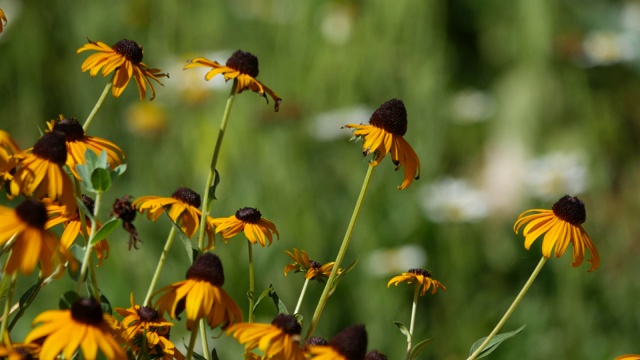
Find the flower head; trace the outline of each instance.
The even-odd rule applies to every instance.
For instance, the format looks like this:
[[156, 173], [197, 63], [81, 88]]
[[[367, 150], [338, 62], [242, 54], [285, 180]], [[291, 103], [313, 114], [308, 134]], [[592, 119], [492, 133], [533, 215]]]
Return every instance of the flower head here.
[[345, 127], [355, 129], [354, 136], [364, 138], [363, 149], [363, 155], [366, 156], [373, 153], [376, 158], [369, 164], [376, 167], [382, 159], [390, 152], [393, 163], [396, 165], [396, 171], [404, 166], [404, 179], [402, 183], [398, 188], [402, 190], [410, 186], [414, 179], [419, 179], [420, 173], [420, 161], [417, 155], [410, 145], [403, 137], [406, 133], [407, 129], [407, 113], [403, 102], [398, 99], [393, 99], [384, 103], [375, 111], [371, 117], [368, 125], [347, 124]]
[[279, 314], [270, 324], [250, 323], [239, 323], [232, 326], [227, 329], [227, 334], [232, 334], [241, 344], [245, 343], [245, 350], [250, 351], [257, 348], [264, 352], [264, 358], [280, 358], [290, 360], [304, 360], [306, 358], [299, 344], [300, 339], [301, 327], [294, 315]]
[[170, 317], [174, 318], [186, 309], [187, 327], [189, 330], [197, 320], [204, 318], [213, 329], [220, 326], [224, 328], [242, 320], [242, 313], [235, 301], [221, 288], [224, 283], [224, 274], [222, 264], [218, 256], [207, 252], [197, 258], [187, 272], [186, 280], [175, 283], [160, 289], [156, 293], [161, 295], [154, 305], [161, 313], [168, 312]]
[[91, 55], [84, 61], [81, 67], [83, 72], [90, 70], [90, 76], [95, 77], [102, 68], [101, 75], [104, 76], [116, 71], [112, 81], [112, 94], [115, 98], [119, 97], [127, 86], [132, 77], [135, 79], [140, 95], [141, 100], [145, 98], [148, 83], [152, 93], [151, 101], [155, 98], [155, 91], [153, 86], [149, 79], [152, 79], [162, 86], [158, 78], [163, 77], [170, 77], [165, 73], [161, 73], [159, 69], [153, 68], [149, 68], [146, 64], [142, 62], [143, 56], [143, 47], [131, 40], [123, 39], [111, 47], [101, 42], [95, 42], [91, 41], [77, 50], [77, 54], [88, 50], [94, 50], [99, 52]]
[[322, 283], [328, 278], [334, 266], [334, 262], [330, 262], [323, 265], [313, 260], [312, 261], [304, 250], [300, 251], [294, 247], [294, 253], [287, 250], [285, 252], [294, 260], [294, 264], [287, 264], [284, 270], [285, 277], [290, 271], [301, 272], [305, 272], [305, 278], [311, 280], [316, 279]]
[[389, 287], [393, 284], [397, 285], [402, 282], [406, 282], [407, 284], [411, 284], [415, 282], [418, 286], [422, 288], [420, 295], [424, 296], [431, 287], [431, 293], [434, 294], [437, 292], [438, 288], [440, 288], [444, 291], [446, 291], [446, 287], [441, 283], [431, 277], [431, 272], [427, 270], [421, 269], [411, 269], [407, 272], [403, 272], [402, 275], [394, 277], [388, 282], [387, 287]]
[[39, 261], [42, 273], [45, 277], [51, 275], [54, 269], [54, 264], [61, 262], [61, 257], [58, 251], [58, 241], [55, 235], [45, 229], [47, 218], [47, 212], [44, 204], [36, 200], [26, 200], [14, 209], [0, 206], [0, 245], [12, 241], [11, 252], [5, 266], [5, 273], [10, 274], [15, 273], [18, 269], [24, 274], [31, 274]]
[[33, 323], [43, 323], [28, 333], [25, 342], [31, 343], [35, 342], [42, 344], [40, 359], [45, 360], [54, 360], [60, 353], [67, 359], [71, 359], [78, 348], [80, 348], [85, 359], [92, 360], [96, 358], [98, 347], [108, 360], [121, 359], [126, 359], [126, 354], [120, 347], [117, 334], [110, 325], [117, 322], [109, 315], [103, 313], [100, 303], [92, 298], [84, 298], [75, 302], [69, 310], [54, 310], [46, 311], [37, 316]]
[[117, 199], [116, 198], [110, 214], [122, 220], [122, 224], [125, 231], [127, 231], [130, 235], [128, 243], [128, 247], [130, 251], [132, 246], [137, 250], [137, 243], [143, 241], [139, 239], [138, 234], [133, 222], [136, 216], [136, 212], [130, 200], [132, 196], [126, 195], [122, 197]]
[[74, 194], [73, 184], [63, 168], [67, 159], [67, 151], [65, 143], [65, 135], [57, 131], [52, 131], [44, 134], [37, 142], [30, 152], [26, 154], [18, 166], [10, 185], [11, 196], [15, 196], [21, 193], [27, 196], [33, 196], [39, 199], [46, 198], [57, 201], [64, 205], [66, 214], [73, 214], [76, 210], [77, 206]]
[[30, 360], [39, 358], [40, 349], [40, 345], [33, 343], [12, 343], [8, 336], [9, 335], [5, 335], [3, 343], [0, 343], [0, 358], [10, 360]]
[[254, 245], [258, 241], [263, 248], [266, 244], [267, 238], [270, 246], [273, 241], [273, 237], [272, 233], [276, 235], [279, 240], [279, 234], [275, 225], [270, 221], [262, 217], [261, 212], [255, 208], [245, 207], [238, 210], [235, 215], [224, 218], [216, 218], [211, 221], [216, 227], [216, 233], [221, 233], [225, 241], [243, 231], [248, 240]]
[[76, 169], [76, 164], [85, 164], [85, 153], [88, 148], [98, 155], [104, 150], [106, 153], [109, 164], [112, 169], [121, 164], [124, 154], [118, 146], [107, 140], [97, 137], [86, 135], [82, 127], [75, 118], [66, 118], [61, 114], [58, 120], [53, 120], [47, 123], [50, 131], [59, 131], [65, 135], [65, 139], [68, 157], [67, 155], [66, 164], [79, 181], [80, 179]]
[[315, 355], [312, 359], [321, 360], [361, 360], [365, 357], [367, 345], [367, 334], [364, 325], [354, 325], [346, 328], [332, 338], [328, 345], [320, 346], [309, 346], [309, 353]]
[[219, 74], [223, 75], [226, 81], [232, 79], [236, 79], [238, 83], [236, 91], [240, 93], [247, 89], [255, 92], [264, 97], [268, 102], [267, 93], [271, 96], [275, 103], [275, 111], [279, 111], [279, 105], [282, 100], [276, 93], [256, 79], [259, 73], [258, 59], [255, 55], [237, 49], [227, 61], [225, 65], [222, 65], [216, 61], [212, 61], [202, 57], [191, 59], [184, 69], [187, 69], [199, 66], [211, 67], [212, 69], [204, 76], [207, 81]]
[[0, 186], [2, 186], [13, 178], [12, 170], [19, 164], [19, 162], [24, 156], [22, 152], [10, 134], [0, 129]]
[[634, 354], [625, 354], [627, 355], [622, 355], [615, 358], [615, 360], [640, 360], [640, 355]]
[[589, 272], [599, 268], [599, 254], [591, 239], [582, 226], [586, 219], [586, 210], [583, 202], [577, 198], [566, 195], [554, 204], [551, 210], [543, 209], [532, 209], [521, 213], [513, 227], [515, 233], [517, 234], [520, 228], [525, 226], [522, 234], [526, 237], [524, 246], [528, 250], [533, 242], [543, 234], [545, 234], [542, 245], [542, 255], [548, 259], [554, 246], [556, 258], [562, 256], [571, 242], [573, 246], [573, 258], [572, 267], [578, 267], [584, 259], [585, 247], [589, 250], [591, 257], [588, 261], [591, 265]]
[[3, 10], [1, 8], [0, 11], [0, 34], [3, 30], [3, 29], [7, 22], [7, 19], [5, 14]]

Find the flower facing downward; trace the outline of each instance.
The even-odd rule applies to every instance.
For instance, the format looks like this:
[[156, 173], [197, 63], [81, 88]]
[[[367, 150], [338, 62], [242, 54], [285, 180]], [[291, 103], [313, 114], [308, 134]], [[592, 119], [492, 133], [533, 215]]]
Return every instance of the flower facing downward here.
[[182, 311], [186, 309], [187, 324], [189, 330], [197, 320], [204, 318], [213, 329], [220, 326], [224, 328], [242, 320], [242, 313], [235, 301], [221, 288], [224, 283], [224, 276], [222, 264], [218, 256], [212, 253], [205, 253], [196, 259], [186, 274], [186, 280], [175, 283], [158, 290], [157, 294], [162, 294], [155, 304], [160, 313], [168, 312], [171, 318], [177, 317]]
[[332, 338], [328, 345], [320, 346], [309, 346], [309, 353], [315, 355], [312, 359], [319, 360], [363, 360], [366, 354], [367, 342], [367, 334], [364, 325], [354, 325], [346, 328]]
[[282, 99], [269, 88], [256, 79], [259, 73], [258, 58], [251, 53], [238, 50], [227, 60], [225, 67], [216, 61], [212, 61], [202, 57], [189, 60], [189, 62], [183, 69], [187, 69], [199, 66], [212, 67], [212, 69], [204, 76], [207, 81], [219, 74], [223, 75], [226, 81], [233, 79], [237, 79], [238, 83], [237, 88], [237, 93], [241, 93], [247, 89], [255, 92], [264, 97], [269, 102], [265, 92], [271, 96], [275, 103], [275, 111], [279, 111], [279, 106]]
[[540, 209], [533, 209], [523, 212], [518, 218], [513, 228], [516, 235], [520, 228], [525, 226], [523, 233], [525, 240], [524, 246], [528, 250], [533, 242], [543, 234], [545, 234], [542, 245], [542, 255], [548, 259], [554, 246], [556, 258], [562, 256], [571, 242], [573, 246], [573, 258], [572, 267], [578, 267], [584, 259], [585, 247], [589, 250], [591, 257], [588, 261], [591, 265], [589, 272], [599, 268], [599, 255], [591, 239], [581, 225], [586, 221], [586, 210], [583, 202], [577, 198], [566, 195], [553, 205], [552, 210]]
[[258, 241], [263, 248], [266, 244], [267, 238], [270, 246], [273, 241], [273, 232], [279, 238], [279, 234], [275, 225], [270, 221], [261, 217], [261, 212], [254, 208], [246, 207], [238, 210], [235, 215], [224, 218], [216, 218], [212, 220], [216, 228], [216, 233], [221, 233], [225, 241], [243, 231], [248, 240], [254, 245]]
[[130, 200], [132, 196], [126, 195], [121, 198], [116, 199], [113, 206], [110, 214], [122, 220], [122, 225], [125, 231], [127, 231], [130, 235], [128, 243], [128, 248], [130, 251], [132, 246], [138, 250], [137, 243], [142, 241], [139, 237], [136, 229], [133, 222], [137, 214]]
[[247, 352], [257, 348], [264, 352], [264, 358], [272, 358], [292, 360], [304, 360], [306, 358], [299, 344], [300, 339], [301, 327], [294, 315], [278, 314], [270, 324], [250, 323], [238, 323], [228, 328], [227, 334], [232, 334], [237, 339], [239, 343], [244, 344]]
[[301, 272], [305, 272], [305, 278], [309, 280], [317, 279], [319, 282], [323, 283], [329, 276], [334, 266], [334, 262], [330, 262], [323, 265], [313, 260], [310, 260], [305, 250], [300, 251], [294, 247], [294, 254], [286, 250], [285, 252], [294, 260], [294, 264], [287, 264], [284, 270], [285, 277], [290, 271]]
[[393, 278], [388, 282], [387, 287], [389, 287], [393, 284], [397, 285], [402, 282], [406, 282], [407, 284], [411, 284], [415, 282], [417, 285], [421, 287], [421, 291], [420, 296], [424, 296], [431, 287], [431, 293], [434, 294], [437, 292], [438, 288], [440, 288], [444, 291], [446, 291], [446, 287], [441, 283], [431, 277], [431, 272], [427, 270], [421, 269], [411, 269], [407, 272], [404, 272], [400, 275]]
[[141, 100], [145, 98], [148, 84], [152, 94], [151, 100], [155, 99], [155, 91], [153, 86], [149, 79], [152, 79], [162, 86], [158, 78], [163, 77], [170, 77], [165, 73], [161, 73], [159, 69], [153, 68], [149, 68], [146, 64], [142, 62], [143, 56], [143, 47], [131, 40], [123, 39], [111, 47], [101, 42], [95, 42], [91, 41], [77, 50], [77, 54], [88, 50], [94, 50], [99, 52], [91, 55], [84, 61], [81, 67], [83, 72], [90, 70], [90, 76], [95, 77], [102, 68], [101, 75], [104, 76], [116, 71], [112, 81], [112, 94], [115, 98], [119, 97], [127, 86], [132, 77], [135, 79], [140, 95]]
[[42, 343], [42, 348], [40, 354], [40, 360], [53, 360], [61, 354], [67, 359], [71, 359], [79, 347], [85, 360], [95, 360], [99, 348], [106, 358], [110, 360], [126, 359], [126, 354], [120, 347], [118, 340], [119, 336], [109, 325], [117, 322], [109, 315], [103, 313], [100, 303], [92, 298], [84, 298], [75, 302], [69, 310], [52, 310], [43, 312], [35, 318], [34, 324], [39, 323], [43, 324], [30, 331], [25, 340], [28, 343]]
[[398, 188], [402, 190], [410, 186], [414, 179], [419, 179], [420, 173], [420, 161], [417, 155], [410, 145], [403, 137], [407, 130], [407, 115], [405, 107], [402, 101], [398, 99], [393, 99], [384, 103], [374, 112], [369, 121], [369, 125], [363, 125], [349, 124], [344, 127], [355, 129], [354, 136], [364, 138], [363, 149], [363, 155], [366, 156], [372, 153], [375, 155], [375, 159], [370, 162], [371, 166], [376, 166], [390, 152], [393, 163], [396, 165], [396, 171], [404, 166], [404, 179], [402, 183]]

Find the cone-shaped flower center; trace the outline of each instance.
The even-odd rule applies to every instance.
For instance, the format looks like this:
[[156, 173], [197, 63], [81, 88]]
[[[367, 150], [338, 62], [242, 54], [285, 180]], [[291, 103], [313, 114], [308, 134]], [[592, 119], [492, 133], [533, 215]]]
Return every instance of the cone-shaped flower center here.
[[235, 70], [239, 71], [240, 73], [248, 75], [254, 78], [258, 77], [259, 71], [258, 58], [252, 54], [248, 52], [238, 50], [232, 54], [232, 56], [226, 61], [226, 66]]
[[143, 47], [139, 45], [134, 41], [126, 39], [124, 39], [112, 46], [112, 47], [115, 52], [123, 56], [128, 60], [134, 64], [137, 65], [142, 61], [143, 57]]
[[317, 336], [311, 336], [306, 342], [307, 345], [316, 346], [324, 346], [329, 345], [329, 343], [325, 338]]
[[45, 133], [37, 142], [33, 148], [33, 154], [39, 157], [57, 164], [61, 166], [64, 165], [67, 159], [67, 150], [65, 140], [65, 136], [63, 133], [56, 131], [50, 131], [52, 132]]
[[409, 269], [408, 273], [410, 273], [416, 275], [422, 275], [422, 276], [431, 278], [431, 272], [427, 270], [423, 269], [415, 268], [411, 268], [413, 269]]
[[235, 215], [237, 219], [247, 223], [255, 224], [258, 223], [261, 218], [261, 214], [260, 211], [254, 208], [246, 207], [245, 207], [238, 210]]
[[365, 360], [386, 360], [388, 359], [387, 356], [381, 353], [376, 350], [371, 350], [373, 351], [368, 352], [365, 357]]
[[584, 203], [576, 197], [570, 197], [569, 195], [565, 195], [553, 205], [552, 209], [554, 214], [559, 218], [575, 226], [579, 226], [586, 221], [586, 211]]
[[[13, 352], [19, 354], [19, 359], [24, 360], [31, 360], [35, 358], [28, 352], [28, 350], [20, 346], [14, 346], [13, 348]], [[13, 356], [11, 355], [6, 358], [12, 358]]]
[[286, 315], [281, 313], [275, 317], [271, 324], [281, 329], [285, 333], [289, 335], [299, 335], [302, 329], [301, 325], [300, 325], [294, 315]]
[[310, 260], [310, 267], [316, 269], [320, 268], [322, 266], [319, 262], [312, 260]]
[[95, 203], [94, 199], [84, 194], [82, 194], [82, 199], [83, 203], [90, 212], [92, 214], [94, 213]]
[[330, 343], [331, 347], [342, 355], [348, 360], [362, 360], [366, 354], [367, 340], [367, 334], [363, 325], [353, 325], [343, 330], [331, 339]]
[[394, 135], [405, 136], [407, 129], [407, 112], [402, 100], [396, 99], [391, 99], [380, 106], [372, 115], [369, 122], [374, 126], [382, 129]]
[[24, 222], [28, 224], [32, 227], [40, 229], [44, 229], [45, 224], [47, 220], [47, 213], [45, 205], [39, 201], [29, 199], [24, 201], [16, 207], [15, 211], [18, 217]]
[[82, 127], [79, 123], [75, 118], [66, 118], [56, 122], [53, 127], [53, 131], [58, 131], [62, 132], [65, 136], [66, 141], [75, 141], [79, 140], [83, 138], [85, 133]]
[[218, 256], [212, 253], [204, 253], [198, 257], [192, 265], [187, 271], [186, 278], [190, 279], [206, 281], [215, 286], [220, 287], [224, 284], [224, 274], [222, 264]]
[[143, 306], [138, 310], [138, 314], [141, 320], [147, 322], [155, 322], [159, 320], [159, 312], [152, 308], [147, 306]]
[[97, 326], [101, 324], [103, 320], [103, 312], [101, 306], [99, 302], [93, 298], [84, 298], [77, 301], [72, 305], [71, 310], [71, 316], [75, 321], [89, 325]]
[[201, 204], [201, 200], [200, 195], [191, 189], [186, 187], [180, 187], [172, 194], [171, 198], [178, 200], [191, 206], [197, 208], [199, 208]]
[[124, 196], [124, 197], [116, 199], [112, 208], [112, 214], [113, 214], [125, 222], [132, 222], [136, 216], [136, 212], [132, 205], [131, 201], [129, 196]]

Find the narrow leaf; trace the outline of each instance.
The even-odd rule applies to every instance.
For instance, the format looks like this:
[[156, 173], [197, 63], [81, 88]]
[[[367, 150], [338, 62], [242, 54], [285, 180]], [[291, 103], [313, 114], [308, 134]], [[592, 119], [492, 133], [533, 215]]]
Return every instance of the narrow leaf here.
[[122, 220], [118, 218], [113, 218], [104, 224], [102, 226], [96, 233], [91, 241], [91, 246], [95, 245], [99, 241], [104, 239], [112, 233], [115, 229], [121, 225]]
[[81, 298], [80, 295], [73, 291], [66, 291], [61, 297], [58, 305], [61, 310], [65, 310], [70, 309], [75, 302]]
[[287, 315], [289, 314], [285, 304], [282, 302], [274, 288], [272, 284], [270, 284], [269, 287], [269, 296], [273, 301], [279, 314], [281, 313]]
[[168, 213], [165, 208], [165, 214], [171, 223], [179, 237], [186, 251], [188, 259], [192, 264], [194, 260], [194, 253], [190, 238], [186, 234], [176, 222], [170, 217]]
[[[485, 348], [481, 351], [479, 355], [476, 359], [482, 358], [488, 355], [494, 351], [501, 343], [510, 338], [518, 334], [525, 328], [526, 324], [516, 330], [506, 333], [497, 334], [494, 338], [491, 339]], [[486, 338], [487, 337], [483, 337], [475, 342], [472, 346], [469, 354], [473, 354]]]
[[418, 343], [413, 346], [410, 354], [410, 358], [411, 360], [416, 359], [418, 355], [421, 351], [425, 349], [432, 340], [433, 339], [426, 339]]
[[354, 268], [357, 264], [359, 259], [356, 259], [349, 265], [344, 269], [342, 271], [340, 274], [338, 274], [334, 280], [333, 284], [331, 284], [331, 289], [329, 292], [329, 296], [331, 296], [335, 290], [339, 283], [346, 274]]
[[217, 351], [214, 347], [211, 354], [211, 360], [219, 360], [218, 353], [217, 355]]
[[394, 321], [394, 323], [406, 337], [408, 344], [411, 340], [412, 336], [409, 330], [403, 323], [396, 321]]
[[[270, 284], [270, 287], [264, 290], [260, 295], [255, 301], [253, 309], [254, 313], [258, 305], [270, 292], [272, 288]], [[248, 293], [248, 297], [250, 296]]]

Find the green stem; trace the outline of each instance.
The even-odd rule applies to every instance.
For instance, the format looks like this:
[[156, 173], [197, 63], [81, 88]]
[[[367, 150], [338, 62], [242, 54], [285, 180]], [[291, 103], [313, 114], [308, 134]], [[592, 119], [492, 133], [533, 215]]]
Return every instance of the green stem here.
[[331, 291], [334, 286], [334, 281], [338, 273], [338, 271], [348, 248], [353, 230], [360, 211], [362, 206], [363, 201], [371, 179], [375, 166], [369, 165], [366, 175], [349, 224], [343, 239], [341, 246], [337, 255], [333, 269], [326, 283], [322, 294], [319, 300], [311, 321], [310, 327], [307, 332], [305, 340], [309, 339], [312, 335], [318, 323], [320, 317], [328, 299]]
[[232, 106], [236, 95], [238, 83], [237, 79], [234, 79], [226, 105], [221, 122], [213, 153], [208, 176], [207, 178], [203, 195], [202, 209], [202, 213], [198, 238], [198, 247], [201, 252], [204, 248], [204, 237], [206, 226], [206, 220], [210, 210], [210, 189], [214, 182], [214, 179], [216, 175], [216, 168], [218, 159]]
[[176, 227], [172, 226], [166, 241], [155, 271], [151, 281], [145, 298], [142, 304], [146, 306], [151, 306], [149, 302], [154, 291], [162, 269], [168, 253], [173, 243], [176, 233]]
[[210, 360], [210, 357], [208, 344], [206, 332], [205, 322], [205, 318], [202, 318], [199, 323], [200, 328], [200, 332], [202, 344], [203, 354], [206, 360]]
[[304, 297], [306, 292], [307, 287], [310, 281], [311, 280], [306, 278], [299, 298], [295, 309], [293, 313], [294, 314], [298, 314]]
[[11, 275], [9, 287], [6, 296], [2, 319], [0, 326], [0, 339], [4, 339], [5, 332], [7, 328], [9, 316], [10, 316], [11, 304], [15, 289], [16, 285], [17, 275], [17, 271]]
[[249, 309], [248, 322], [250, 323], [254, 321], [254, 306], [255, 302], [254, 298], [255, 292], [255, 282], [254, 267], [252, 246], [253, 244], [247, 240], [248, 247], [249, 267], [249, 291], [248, 295], [249, 299]]
[[100, 97], [83, 125], [83, 130], [86, 132], [95, 117], [95, 116], [103, 103], [108, 93], [112, 86], [113, 76], [115, 76], [116, 71], [105, 87]]
[[466, 359], [471, 360], [476, 359], [491, 340], [498, 332], [506, 322], [515, 310], [532, 284], [546, 262], [548, 260], [543, 256], [536, 267], [523, 287], [511, 305], [505, 313], [501, 319], [492, 331], [485, 339], [481, 345]]
[[[102, 192], [97, 192], [94, 205], [93, 217], [94, 221], [91, 222], [91, 228], [88, 241], [86, 247], [84, 255], [76, 289], [76, 292], [80, 292], [80, 289], [85, 278], [87, 269], [90, 263], [90, 255], [93, 247], [92, 243], [96, 233], [97, 228], [98, 216], [99, 211], [101, 204]], [[97, 289], [97, 284], [95, 286]]]
[[412, 348], [412, 341], [414, 333], [414, 327], [417, 310], [417, 305], [419, 294], [419, 292], [421, 285], [420, 283], [416, 283], [415, 287], [413, 300], [412, 307], [412, 312], [410, 321], [410, 325], [408, 341], [406, 359], [409, 360]]
[[191, 360], [192, 357], [198, 330], [199, 328], [198, 326], [194, 326], [191, 330], [190, 338], [189, 343], [187, 350], [187, 354], [185, 360]]

